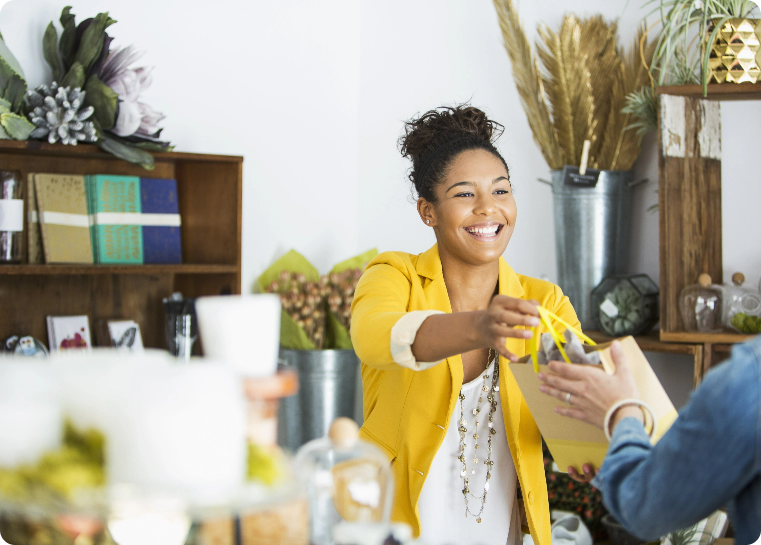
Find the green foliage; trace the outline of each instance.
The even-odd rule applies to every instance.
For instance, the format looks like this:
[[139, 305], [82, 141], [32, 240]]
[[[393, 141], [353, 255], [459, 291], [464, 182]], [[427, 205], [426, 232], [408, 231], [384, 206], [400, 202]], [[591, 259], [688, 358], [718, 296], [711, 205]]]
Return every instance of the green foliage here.
[[76, 35], [76, 29], [75, 16], [71, 12], [71, 6], [66, 6], [62, 11], [60, 22], [63, 28], [59, 44], [59, 51], [64, 71], [68, 71], [73, 63], [74, 59]]
[[58, 39], [57, 30], [51, 21], [46, 29], [43, 39], [43, 52], [45, 60], [47, 61], [51, 68], [54, 81], [59, 81], [62, 75], [61, 64], [57, 49]]
[[100, 80], [97, 75], [91, 75], [88, 79], [85, 88], [86, 94], [85, 101], [85, 105], [94, 107], [94, 117], [98, 122], [103, 130], [111, 130], [115, 124], [118, 104], [118, 94]]
[[656, 97], [652, 87], [646, 86], [627, 95], [625, 107], [622, 109], [622, 113], [627, 113], [636, 118], [634, 122], [627, 127], [635, 130], [640, 140], [647, 132], [656, 130], [658, 118], [658, 109]]
[[4, 113], [0, 113], [0, 124], [8, 135], [12, 138], [18, 140], [27, 140], [32, 131], [36, 128], [27, 118], [21, 115], [8, 112]]
[[74, 63], [78, 62], [84, 67], [85, 73], [89, 72], [95, 62], [101, 55], [106, 36], [105, 31], [108, 27], [117, 22], [108, 16], [108, 13], [100, 13], [94, 19], [85, 29], [74, 57]]
[[247, 478], [250, 481], [259, 481], [267, 485], [272, 485], [283, 476], [283, 467], [278, 456], [276, 451], [266, 450], [252, 443], [248, 443]]
[[100, 487], [105, 483], [105, 439], [101, 432], [94, 430], [81, 431], [75, 428], [68, 420], [65, 425], [64, 437], [61, 447], [47, 453], [35, 464], [27, 464], [11, 469], [0, 469], [0, 494], [12, 500], [24, 502], [32, 500], [65, 501], [71, 498], [72, 494], [76, 489]]
[[[682, 84], [693, 81], [699, 77], [705, 96], [707, 89], [710, 47], [706, 47], [705, 43], [713, 43], [720, 27], [731, 18], [741, 18], [749, 16], [757, 6], [752, 0], [704, 0], [699, 3], [692, 0], [649, 0], [646, 5], [658, 3], [651, 13], [657, 13], [660, 17], [661, 30], [657, 40], [655, 53], [650, 68], [657, 85]], [[711, 35], [705, 39], [711, 29]]]
[[731, 320], [731, 325], [743, 333], [748, 334], [754, 334], [761, 333], [761, 317], [749, 315], [745, 313], [736, 313]]
[[146, 151], [138, 148], [112, 133], [103, 130], [95, 120], [98, 137], [97, 145], [103, 150], [131, 163], [138, 165], [148, 170], [152, 170], [155, 166], [155, 161], [152, 155]]
[[86, 73], [84, 67], [79, 62], [75, 62], [66, 74], [60, 84], [61, 87], [80, 88], [80, 89], [84, 86], [86, 79]]

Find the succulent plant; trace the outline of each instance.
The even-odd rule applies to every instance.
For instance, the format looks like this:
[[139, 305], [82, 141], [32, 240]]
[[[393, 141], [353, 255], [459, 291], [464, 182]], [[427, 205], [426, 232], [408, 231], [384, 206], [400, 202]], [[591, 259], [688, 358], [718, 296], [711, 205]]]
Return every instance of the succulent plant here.
[[30, 133], [30, 137], [36, 139], [47, 139], [50, 144], [55, 143], [60, 140], [63, 144], [76, 145], [79, 141], [86, 142], [97, 142], [96, 130], [92, 121], [87, 121], [94, 113], [93, 106], [82, 107], [87, 93], [79, 88], [59, 87], [57, 83], [53, 82], [50, 87], [42, 85], [32, 91], [28, 91], [26, 96], [27, 102], [31, 110], [29, 117], [36, 128]]

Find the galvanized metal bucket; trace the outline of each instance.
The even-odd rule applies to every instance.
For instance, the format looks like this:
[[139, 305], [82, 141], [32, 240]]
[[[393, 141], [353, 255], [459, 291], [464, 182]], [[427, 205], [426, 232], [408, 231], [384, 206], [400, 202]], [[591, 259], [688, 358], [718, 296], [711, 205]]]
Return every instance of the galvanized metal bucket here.
[[299, 373], [299, 391], [297, 395], [281, 400], [278, 417], [278, 443], [281, 447], [294, 451], [310, 440], [326, 435], [330, 425], [334, 419], [342, 416], [356, 419], [358, 407], [359, 362], [354, 350], [298, 350], [280, 349], [280, 357], [286, 367], [294, 369]]
[[592, 188], [564, 185], [563, 170], [554, 170], [552, 174], [552, 183], [558, 280], [558, 284], [569, 298], [575, 309], [583, 329], [594, 329], [590, 299], [590, 292], [608, 275], [626, 273], [628, 264], [632, 204], [631, 206], [632, 171], [601, 171], [596, 186]]

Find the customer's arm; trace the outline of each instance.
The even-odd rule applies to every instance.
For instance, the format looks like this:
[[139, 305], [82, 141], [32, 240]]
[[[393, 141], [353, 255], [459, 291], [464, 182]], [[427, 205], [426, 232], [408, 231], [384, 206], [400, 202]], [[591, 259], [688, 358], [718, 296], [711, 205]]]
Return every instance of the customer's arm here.
[[614, 517], [633, 533], [645, 539], [657, 538], [671, 531], [689, 526], [706, 517], [738, 495], [757, 474], [759, 399], [759, 379], [758, 364], [748, 352], [737, 351], [732, 360], [709, 373], [671, 428], [653, 448], [650, 443], [641, 423], [631, 418], [623, 419], [615, 428], [606, 458], [593, 484], [602, 490], [605, 505]]

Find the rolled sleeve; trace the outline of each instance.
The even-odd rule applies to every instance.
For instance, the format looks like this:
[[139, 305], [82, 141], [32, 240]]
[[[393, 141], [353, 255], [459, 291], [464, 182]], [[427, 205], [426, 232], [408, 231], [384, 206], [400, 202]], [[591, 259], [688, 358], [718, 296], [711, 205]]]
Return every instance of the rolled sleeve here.
[[417, 332], [425, 320], [432, 315], [444, 313], [442, 311], [432, 310], [410, 311], [400, 318], [392, 328], [391, 332], [390, 347], [391, 352], [394, 362], [401, 366], [417, 371], [428, 369], [438, 364], [443, 360], [432, 362], [417, 362], [413, 353], [411, 347], [414, 342]]

